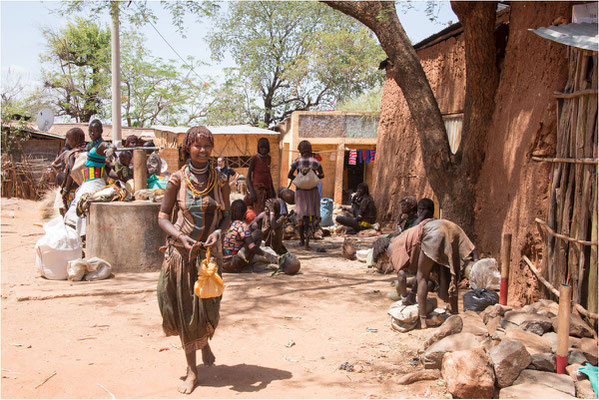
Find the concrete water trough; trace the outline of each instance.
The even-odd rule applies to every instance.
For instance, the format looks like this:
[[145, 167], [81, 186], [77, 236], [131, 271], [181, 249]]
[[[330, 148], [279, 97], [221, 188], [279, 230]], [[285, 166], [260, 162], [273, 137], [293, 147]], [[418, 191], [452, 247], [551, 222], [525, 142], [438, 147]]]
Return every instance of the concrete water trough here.
[[112, 266], [113, 272], [136, 272], [157, 271], [161, 268], [164, 256], [159, 250], [159, 246], [164, 246], [166, 234], [158, 225], [158, 215], [161, 204], [147, 201], [92, 203], [90, 207], [87, 229], [87, 236], [86, 257], [99, 257], [109, 262]]

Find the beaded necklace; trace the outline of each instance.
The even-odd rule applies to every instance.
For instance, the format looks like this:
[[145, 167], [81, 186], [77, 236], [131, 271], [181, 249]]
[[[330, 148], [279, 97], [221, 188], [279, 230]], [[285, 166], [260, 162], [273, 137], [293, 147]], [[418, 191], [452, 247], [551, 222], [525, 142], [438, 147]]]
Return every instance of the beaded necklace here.
[[86, 146], [86, 151], [90, 151], [93, 148], [97, 146], [103, 141], [101, 137], [93, 141]]
[[[208, 179], [202, 184], [198, 183], [193, 175], [192, 170], [193, 167], [187, 164], [184, 170], [184, 176], [188, 187], [194, 196], [195, 197], [202, 197], [206, 195], [211, 192], [215, 185], [216, 181], [216, 174], [214, 170], [211, 166], [207, 166], [205, 170], [208, 170]], [[205, 184], [206, 186], [202, 191]], [[200, 169], [204, 171], [204, 168]], [[198, 170], [194, 168], [194, 170]]]

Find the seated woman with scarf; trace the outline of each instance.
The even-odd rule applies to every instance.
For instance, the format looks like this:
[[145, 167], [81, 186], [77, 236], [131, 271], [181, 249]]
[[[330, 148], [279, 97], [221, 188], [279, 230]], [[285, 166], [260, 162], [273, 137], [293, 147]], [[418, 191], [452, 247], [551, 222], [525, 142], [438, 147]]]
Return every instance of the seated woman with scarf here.
[[336, 222], [351, 228], [346, 233], [354, 234], [363, 229], [368, 229], [375, 223], [377, 210], [373, 199], [369, 193], [369, 186], [365, 183], [360, 183], [357, 187], [357, 191], [352, 201], [352, 215], [340, 216], [336, 217]]

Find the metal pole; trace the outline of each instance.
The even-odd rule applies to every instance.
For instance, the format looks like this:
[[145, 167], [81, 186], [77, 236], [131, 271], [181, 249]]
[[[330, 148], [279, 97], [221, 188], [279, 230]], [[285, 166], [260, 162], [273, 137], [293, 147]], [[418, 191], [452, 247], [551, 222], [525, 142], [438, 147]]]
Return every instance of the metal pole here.
[[112, 143], [118, 146], [120, 146], [122, 140], [121, 123], [121, 97], [120, 54], [119, 23], [119, 1], [111, 1], [111, 14], [112, 18], [111, 35], [111, 60], [112, 82]]

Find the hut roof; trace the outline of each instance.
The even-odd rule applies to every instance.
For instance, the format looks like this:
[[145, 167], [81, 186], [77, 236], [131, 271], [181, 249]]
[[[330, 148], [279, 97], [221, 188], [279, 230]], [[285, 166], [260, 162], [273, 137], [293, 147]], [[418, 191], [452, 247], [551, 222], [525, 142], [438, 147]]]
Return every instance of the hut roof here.
[[[208, 126], [207, 128], [215, 135], [279, 135], [279, 133], [272, 130], [254, 127], [246, 125], [233, 125], [231, 126]], [[180, 134], [186, 133], [189, 127], [176, 127], [168, 126], [154, 125], [150, 127], [157, 131], [162, 131]]]
[[[80, 127], [87, 135], [89, 124], [85, 123], [56, 123], [49, 129], [49, 133], [57, 135], [64, 138], [68, 130], [75, 127]], [[133, 135], [147, 140], [154, 139], [155, 137], [153, 129], [145, 128], [138, 128], [122, 127], [122, 137], [123, 141], [127, 136]], [[106, 141], [112, 141], [112, 125], [103, 125], [102, 139]]]

